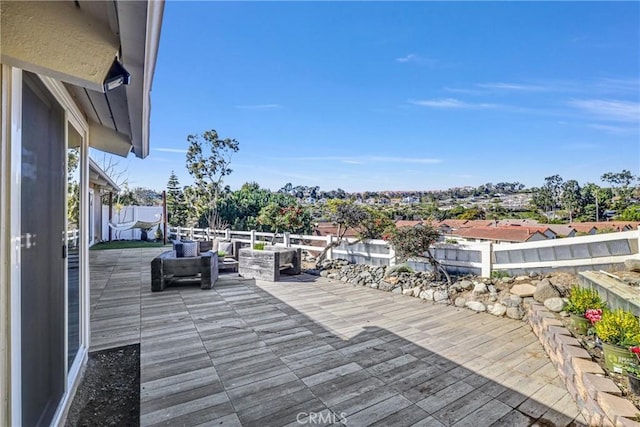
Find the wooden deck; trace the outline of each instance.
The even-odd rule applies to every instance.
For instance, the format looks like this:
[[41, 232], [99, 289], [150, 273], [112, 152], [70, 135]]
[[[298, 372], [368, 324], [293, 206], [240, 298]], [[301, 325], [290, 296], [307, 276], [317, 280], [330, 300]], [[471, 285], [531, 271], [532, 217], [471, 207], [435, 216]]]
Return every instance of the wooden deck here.
[[346, 424], [350, 426], [487, 426], [492, 425], [529, 426], [541, 420], [555, 426], [586, 424], [527, 323], [435, 304], [408, 297], [350, 285], [307, 275], [293, 276], [274, 283], [243, 279], [236, 274], [222, 274], [212, 290], [202, 290], [197, 286], [171, 288], [152, 294], [150, 290], [150, 260], [162, 249], [96, 251], [91, 253], [92, 351], [140, 342], [141, 350], [141, 425], [193, 426], [204, 425], [279, 426]]

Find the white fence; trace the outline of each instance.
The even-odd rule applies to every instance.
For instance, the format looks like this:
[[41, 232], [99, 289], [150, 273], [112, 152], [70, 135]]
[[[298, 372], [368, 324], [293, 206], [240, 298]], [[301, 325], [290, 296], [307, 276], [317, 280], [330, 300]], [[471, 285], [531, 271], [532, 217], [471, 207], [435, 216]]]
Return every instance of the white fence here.
[[[505, 271], [511, 275], [526, 274], [533, 272], [544, 273], [555, 271], [564, 271], [575, 272], [587, 270], [609, 269], [613, 270], [620, 269], [626, 259], [640, 259], [639, 247], [640, 229], [631, 231], [538, 241], [534, 242], [493, 244], [489, 242], [478, 242], [438, 243], [433, 249], [433, 254], [451, 273], [458, 274], [470, 273], [489, 277], [493, 271]], [[169, 227], [169, 235], [198, 240], [209, 240], [217, 237], [238, 240], [252, 246], [257, 241], [275, 241], [275, 244], [299, 248], [318, 254], [335, 240], [335, 236], [314, 236], [283, 233], [276, 236], [272, 233], [250, 231], [216, 230], [191, 228]], [[354, 262], [372, 265], [393, 265], [395, 261], [395, 253], [389, 243], [383, 240], [372, 240], [354, 243], [356, 239], [349, 239], [350, 244], [342, 244], [335, 248], [329, 249], [326, 256], [328, 259], [341, 258]], [[423, 263], [410, 262], [409, 265], [418, 270], [423, 270], [428, 267]]]
[[[162, 206], [125, 206], [118, 214], [114, 208], [112, 223], [117, 224], [136, 220], [153, 222], [158, 214], [162, 215]], [[141, 229], [130, 229], [118, 232], [111, 230], [112, 239], [117, 240], [139, 240], [141, 237]], [[102, 241], [108, 241], [110, 228], [108, 224], [109, 209], [108, 206], [102, 205]], [[157, 227], [154, 227], [148, 234], [148, 238], [152, 240]]]

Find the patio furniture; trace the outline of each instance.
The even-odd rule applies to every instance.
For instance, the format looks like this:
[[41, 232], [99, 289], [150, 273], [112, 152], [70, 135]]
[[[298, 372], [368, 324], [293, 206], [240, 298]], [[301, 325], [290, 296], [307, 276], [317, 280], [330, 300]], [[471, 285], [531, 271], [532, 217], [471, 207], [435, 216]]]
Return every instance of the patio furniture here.
[[301, 249], [272, 246], [268, 246], [263, 250], [255, 250], [251, 248], [243, 248], [239, 250], [239, 262], [238, 271], [241, 276], [245, 277], [265, 280], [270, 281], [279, 281], [281, 274], [297, 275], [301, 273]]
[[225, 271], [229, 270], [233, 272], [237, 272], [238, 271], [239, 261], [234, 258], [228, 257], [220, 258], [219, 256], [218, 263], [218, 271]]
[[218, 278], [218, 255], [212, 252], [205, 252], [193, 257], [176, 257], [176, 251], [165, 251], [151, 261], [151, 290], [155, 292], [164, 290], [166, 286], [172, 282], [194, 281], [199, 279], [201, 289], [211, 289]]

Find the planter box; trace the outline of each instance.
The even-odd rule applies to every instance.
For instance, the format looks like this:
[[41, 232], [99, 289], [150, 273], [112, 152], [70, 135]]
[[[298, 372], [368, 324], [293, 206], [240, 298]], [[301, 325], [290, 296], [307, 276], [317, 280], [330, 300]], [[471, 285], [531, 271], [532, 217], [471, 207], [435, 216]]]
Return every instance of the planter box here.
[[239, 250], [239, 262], [238, 271], [241, 276], [269, 281], [279, 281], [281, 274], [297, 275], [301, 273], [301, 249], [297, 249], [273, 246], [269, 246], [262, 250], [256, 250], [249, 248], [243, 248]]

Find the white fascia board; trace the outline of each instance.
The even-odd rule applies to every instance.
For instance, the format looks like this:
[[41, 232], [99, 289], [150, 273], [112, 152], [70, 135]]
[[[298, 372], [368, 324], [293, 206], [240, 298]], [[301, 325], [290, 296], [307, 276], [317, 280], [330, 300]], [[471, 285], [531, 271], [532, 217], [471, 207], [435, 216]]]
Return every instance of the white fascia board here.
[[100, 92], [104, 91], [103, 82], [119, 50], [119, 40], [105, 24], [84, 13], [71, 2], [16, 1], [2, 0], [0, 4], [0, 28], [1, 62], [29, 71]]
[[120, 188], [106, 173], [94, 160], [89, 157], [89, 169], [90, 171], [89, 176], [91, 184], [97, 184], [103, 187], [109, 187], [115, 192], [119, 192]]
[[147, 2], [131, 2], [121, 1], [117, 2], [122, 48], [122, 62], [131, 75], [131, 82], [126, 88], [131, 127], [132, 141], [134, 154], [141, 159], [149, 155], [150, 96], [157, 57], [164, 7], [164, 0], [152, 0]]
[[113, 154], [115, 154], [126, 158], [132, 147], [131, 142], [128, 136], [115, 131], [109, 128], [93, 122], [89, 122], [89, 143], [90, 147]]

